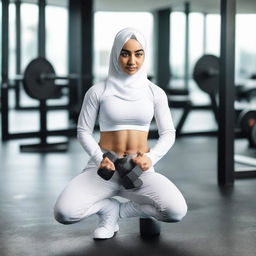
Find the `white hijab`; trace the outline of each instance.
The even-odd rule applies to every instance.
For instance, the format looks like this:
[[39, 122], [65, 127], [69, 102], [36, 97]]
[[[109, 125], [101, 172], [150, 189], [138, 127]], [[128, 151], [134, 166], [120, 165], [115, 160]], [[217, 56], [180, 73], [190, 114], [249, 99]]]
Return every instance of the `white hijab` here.
[[[147, 69], [146, 65], [147, 55], [146, 42], [144, 36], [137, 30], [133, 28], [125, 28], [117, 33], [116, 37], [115, 37], [111, 52], [110, 59], [108, 76], [106, 81], [107, 85], [107, 88], [112, 90], [113, 94], [118, 97], [126, 100], [131, 101], [137, 100], [143, 97], [144, 92], [147, 90], [149, 81], [147, 78]], [[145, 56], [144, 62], [139, 70], [135, 74], [131, 75], [126, 74], [120, 67], [118, 61], [123, 45], [130, 39], [136, 39], [140, 43], [143, 48]]]

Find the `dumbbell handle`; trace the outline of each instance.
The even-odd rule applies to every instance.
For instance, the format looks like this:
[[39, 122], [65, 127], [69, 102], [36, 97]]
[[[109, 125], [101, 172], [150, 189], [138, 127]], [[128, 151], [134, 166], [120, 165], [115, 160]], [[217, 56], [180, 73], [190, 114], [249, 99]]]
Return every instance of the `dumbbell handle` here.
[[[99, 176], [106, 180], [107, 180], [111, 179], [112, 175], [113, 177], [114, 171], [112, 171], [106, 168], [99, 168], [97, 172]], [[117, 154], [114, 153], [116, 152], [109, 151], [103, 154], [103, 158], [107, 158], [106, 157], [110, 159], [111, 162], [112, 160], [113, 164], [118, 158]]]

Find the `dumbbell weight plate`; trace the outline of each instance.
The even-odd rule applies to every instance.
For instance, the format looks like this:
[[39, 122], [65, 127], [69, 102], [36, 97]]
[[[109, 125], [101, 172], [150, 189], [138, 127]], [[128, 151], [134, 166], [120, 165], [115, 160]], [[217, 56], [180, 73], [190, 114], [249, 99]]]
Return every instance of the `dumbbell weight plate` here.
[[[100, 176], [104, 179], [106, 180], [110, 180], [114, 173], [114, 171], [109, 170], [105, 168], [99, 168], [97, 172], [99, 176]], [[103, 154], [103, 158], [107, 157], [111, 161], [112, 161], [114, 164], [117, 159], [118, 159], [118, 155], [114, 152], [113, 151], [109, 151]]]
[[245, 136], [250, 138], [252, 129], [256, 124], [256, 110], [245, 110], [240, 113], [238, 121], [240, 125], [241, 130], [244, 135]]
[[138, 165], [135, 165], [135, 166], [132, 170], [122, 177], [122, 185], [127, 189], [139, 188], [144, 183], [139, 178], [143, 171]]

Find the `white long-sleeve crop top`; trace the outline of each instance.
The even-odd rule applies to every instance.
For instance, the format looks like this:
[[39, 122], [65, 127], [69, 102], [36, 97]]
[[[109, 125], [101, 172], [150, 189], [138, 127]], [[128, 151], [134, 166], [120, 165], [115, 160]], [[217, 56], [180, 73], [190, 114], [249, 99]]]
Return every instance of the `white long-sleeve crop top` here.
[[163, 157], [169, 150], [172, 146], [175, 140], [175, 131], [170, 110], [168, 104], [167, 96], [163, 90], [158, 86], [149, 81], [147, 89], [143, 91], [143, 95], [135, 100], [128, 100], [114, 94], [111, 90], [107, 90], [104, 82], [97, 83], [90, 88], [85, 95], [83, 103], [78, 120], [77, 129], [77, 133], [78, 139], [82, 146], [88, 154], [98, 166], [102, 160], [102, 150], [96, 141], [93, 136], [93, 132], [96, 120], [98, 117], [99, 126], [101, 132], [107, 131], [128, 130], [132, 130], [149, 131], [151, 121], [154, 117], [157, 125], [159, 137], [156, 143], [146, 155], [151, 159], [153, 165]]

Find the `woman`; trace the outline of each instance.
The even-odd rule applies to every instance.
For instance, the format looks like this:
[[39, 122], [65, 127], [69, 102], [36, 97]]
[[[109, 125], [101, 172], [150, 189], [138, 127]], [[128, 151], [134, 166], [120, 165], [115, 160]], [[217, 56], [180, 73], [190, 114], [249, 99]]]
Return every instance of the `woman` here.
[[[88, 216], [96, 213], [99, 217], [99, 223], [97, 228], [94, 232], [94, 239], [109, 239], [119, 230], [118, 222], [119, 218], [134, 217], [151, 217], [164, 222], [179, 222], [185, 215], [188, 207], [182, 195], [175, 185], [165, 177], [154, 170], [154, 166], [169, 150], [175, 141], [175, 131], [166, 95], [162, 89], [148, 80], [146, 71], [147, 53], [145, 38], [135, 29], [127, 28], [120, 31], [115, 38], [110, 57], [109, 73], [106, 81], [93, 85], [86, 93], [79, 117], [77, 129], [79, 141], [90, 157], [89, 161], [84, 171], [69, 183], [59, 197], [55, 206], [55, 219], [64, 224], [71, 224], [79, 221]], [[103, 158], [103, 152], [114, 151], [120, 159], [128, 155], [132, 157], [132, 161], [144, 170], [140, 177], [143, 184], [139, 188], [126, 189], [121, 183], [120, 178], [113, 162], [107, 157]], [[149, 149], [147, 141], [150, 123], [154, 116], [158, 128], [159, 138], [154, 146]], [[114, 172], [111, 180], [105, 180], [96, 173], [99, 168], [106, 168], [110, 172]], [[100, 128], [100, 139], [98, 144], [92, 136], [95, 122], [98, 117]], [[123, 203], [113, 198], [113, 196], [120, 196], [131, 200]]]

